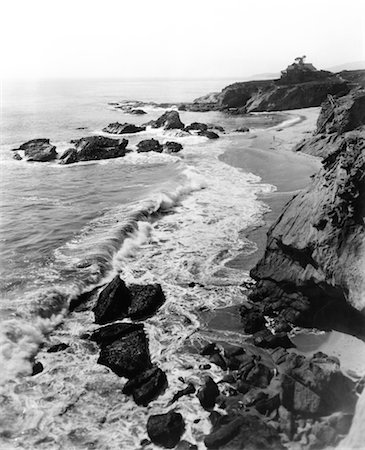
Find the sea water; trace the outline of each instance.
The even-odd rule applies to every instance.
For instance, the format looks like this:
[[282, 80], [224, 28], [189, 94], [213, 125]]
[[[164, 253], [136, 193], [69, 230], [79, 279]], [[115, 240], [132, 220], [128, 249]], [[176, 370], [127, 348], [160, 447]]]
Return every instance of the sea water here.
[[[250, 226], [259, 224], [268, 208], [260, 198], [277, 189], [246, 169], [233, 167], [220, 160], [220, 156], [230, 148], [243, 149], [247, 138], [231, 131], [245, 125], [245, 118], [227, 116], [217, 112], [203, 113], [180, 112], [182, 122], [217, 123], [228, 131], [215, 141], [174, 131], [150, 130], [127, 137], [131, 151], [126, 157], [110, 160], [86, 162], [63, 166], [56, 162], [34, 163], [13, 160], [11, 150], [28, 139], [46, 137], [61, 151], [69, 147], [71, 139], [97, 134], [110, 122], [130, 122], [140, 124], [156, 118], [165, 111], [157, 107], [148, 107], [144, 116], [131, 116], [107, 103], [131, 99], [158, 102], [187, 101], [228, 84], [230, 80], [61, 80], [3, 84], [2, 108], [1, 177], [1, 289], [0, 314], [1, 448], [60, 448], [137, 449], [146, 436], [147, 416], [174, 409], [182, 413], [187, 425], [184, 438], [203, 448], [203, 438], [210, 428], [208, 413], [202, 410], [195, 396], [182, 397], [174, 406], [168, 406], [173, 394], [191, 381], [198, 386], [202, 379], [202, 370], [198, 367], [206, 361], [193, 349], [210, 339], [241, 343], [245, 335], [227, 330], [209, 330], [200, 321], [201, 311], [241, 304], [244, 297], [242, 283], [250, 278], [247, 271], [225, 264], [244, 251], [251, 251], [254, 244], [243, 237], [241, 231]], [[98, 349], [81, 335], [96, 329], [92, 312], [67, 313], [70, 299], [82, 292], [109, 280], [118, 273], [128, 283], [161, 283], [167, 300], [154, 317], [144, 321], [152, 360], [167, 373], [169, 386], [165, 393], [145, 407], [139, 407], [121, 392], [125, 381], [97, 363]], [[179, 154], [136, 154], [135, 149], [138, 141], [152, 137], [164, 141], [173, 140], [182, 143], [185, 149]], [[34, 377], [30, 376], [33, 356], [43, 364], [45, 370]], [[65, 352], [46, 353], [47, 347], [60, 342], [71, 345]], [[213, 366], [206, 372], [217, 381], [221, 378], [220, 368]]]

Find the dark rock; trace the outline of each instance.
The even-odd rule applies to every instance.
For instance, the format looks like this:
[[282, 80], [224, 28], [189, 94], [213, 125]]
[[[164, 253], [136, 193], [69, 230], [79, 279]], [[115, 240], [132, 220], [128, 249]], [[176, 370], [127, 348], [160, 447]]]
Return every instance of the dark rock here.
[[54, 345], [49, 348], [48, 348], [47, 352], [49, 353], [53, 353], [58, 352], [65, 350], [70, 347], [69, 344], [63, 343], [59, 343]]
[[209, 130], [216, 130], [222, 132], [220, 133], [225, 133], [225, 131], [223, 127], [215, 124], [207, 124]]
[[175, 394], [174, 395], [172, 399], [169, 403], [170, 405], [174, 403], [180, 398], [183, 396], [188, 395], [195, 393], [195, 386], [191, 383], [189, 383], [187, 387], [184, 389], [179, 391]]
[[206, 124], [197, 122], [194, 122], [187, 126], [186, 126], [184, 130], [189, 132], [190, 131], [194, 130], [195, 131], [206, 131], [208, 130], [208, 126]]
[[254, 344], [259, 347], [268, 348], [277, 348], [275, 347], [289, 348], [296, 347], [288, 337], [287, 333], [281, 333], [273, 334], [268, 330], [264, 330], [254, 334], [253, 338], [254, 340]]
[[148, 418], [147, 427], [147, 432], [149, 437], [154, 444], [167, 448], [174, 448], [178, 443], [185, 429], [185, 424], [183, 418], [180, 413], [170, 411], [167, 414], [153, 415]]
[[184, 124], [181, 122], [179, 114], [177, 111], [172, 110], [166, 112], [155, 121], [151, 121], [151, 126], [154, 128], [175, 129], [184, 129]]
[[197, 134], [199, 134], [199, 136], [203, 136], [208, 138], [209, 139], [218, 139], [219, 137], [219, 135], [213, 132], [214, 131], [201, 131]]
[[18, 152], [16, 151], [14, 151], [13, 155], [13, 159], [18, 160], [22, 160], [22, 158]]
[[273, 371], [266, 365], [261, 363], [257, 363], [250, 371], [245, 377], [245, 381], [250, 384], [261, 388], [265, 388], [269, 385], [271, 380], [273, 377]]
[[100, 292], [96, 305], [93, 310], [95, 317], [95, 322], [99, 324], [105, 324], [123, 318], [127, 316], [129, 307], [131, 306], [132, 298], [129, 290], [126, 286], [123, 280], [122, 281], [118, 275]]
[[175, 448], [177, 450], [198, 450], [198, 448], [196, 445], [184, 440], [181, 440]]
[[133, 395], [134, 400], [137, 405], [141, 405], [146, 406], [150, 402], [160, 395], [167, 385], [167, 379], [165, 374], [159, 367], [154, 367], [141, 373], [134, 378], [127, 382], [123, 389], [123, 393], [127, 395]]
[[36, 361], [33, 365], [32, 370], [32, 374], [30, 375], [34, 376], [40, 373], [44, 370], [44, 367], [42, 363], [38, 361]]
[[137, 144], [137, 152], [139, 153], [152, 151], [161, 153], [163, 151], [163, 147], [159, 142], [158, 140], [152, 139], [148, 139], [142, 141]]
[[122, 124], [118, 122], [116, 122], [108, 125], [109, 126], [104, 127], [102, 131], [105, 132], [113, 134], [130, 134], [139, 132], [147, 130], [145, 129], [147, 128], [143, 126], [141, 127], [133, 124], [125, 123]]
[[239, 128], [234, 130], [235, 132], [239, 132], [244, 133], [248, 132], [251, 130], [247, 127], [241, 127]]
[[65, 165], [77, 162], [78, 159], [77, 154], [77, 150], [74, 148], [70, 148], [66, 150], [65, 151], [61, 156], [60, 159], [60, 164], [64, 164]]
[[130, 114], [138, 115], [142, 115], [147, 114], [144, 110], [140, 109], [131, 109], [130, 112]]
[[216, 344], [217, 343], [210, 343], [206, 345], [205, 345], [201, 351], [200, 350], [200, 354], [204, 356], [208, 355], [212, 355], [218, 352], [219, 350]]
[[242, 415], [230, 414], [221, 417], [213, 428], [212, 432], [204, 438], [204, 443], [208, 449], [214, 449], [237, 450], [241, 449], [258, 450], [281, 450], [285, 448], [281, 444], [278, 432], [272, 427], [265, 423], [256, 416], [248, 415]]
[[90, 305], [91, 303], [93, 307], [96, 302], [96, 297], [98, 292], [100, 288], [104, 286], [105, 285], [99, 285], [92, 289], [84, 292], [75, 297], [70, 300], [69, 309], [70, 312], [75, 311], [77, 312], [91, 309]]
[[97, 362], [108, 367], [119, 376], [128, 378], [132, 378], [152, 367], [148, 346], [148, 341], [143, 329], [143, 325], [133, 324], [111, 324], [94, 333], [92, 339], [99, 343], [101, 349], [99, 358]]
[[253, 334], [261, 330], [265, 327], [265, 320], [264, 316], [261, 311], [255, 308], [248, 308], [244, 305], [240, 307], [241, 319], [245, 333], [249, 334]]
[[31, 161], [45, 162], [53, 160], [57, 158], [56, 147], [51, 144], [49, 139], [39, 138], [41, 139], [34, 139], [22, 144], [17, 150], [21, 150], [24, 151], [24, 155], [26, 160]]
[[204, 380], [204, 384], [202, 388], [198, 391], [197, 396], [203, 408], [207, 410], [210, 410], [214, 408], [216, 400], [220, 393], [217, 385], [211, 377], [207, 376]]
[[200, 366], [199, 364], [199, 369], [202, 370], [207, 370], [211, 368], [211, 365], [209, 364], [201, 364]]
[[164, 146], [164, 151], [167, 153], [176, 153], [182, 150], [183, 148], [182, 144], [181, 144], [177, 142], [169, 141], [165, 143], [164, 142], [163, 148]]
[[218, 353], [215, 353], [209, 357], [210, 362], [218, 366], [223, 370], [227, 370], [227, 366], [225, 361], [223, 357]]
[[77, 153], [77, 161], [84, 161], [106, 159], [115, 158], [125, 156], [126, 152], [126, 147], [129, 141], [125, 139], [119, 140], [101, 136], [89, 136], [76, 140], [70, 142], [74, 143]]
[[165, 297], [160, 284], [156, 284], [142, 285], [133, 284], [129, 286], [129, 290], [131, 301], [128, 311], [128, 316], [134, 320], [138, 320], [149, 317], [154, 314], [159, 307], [165, 302]]

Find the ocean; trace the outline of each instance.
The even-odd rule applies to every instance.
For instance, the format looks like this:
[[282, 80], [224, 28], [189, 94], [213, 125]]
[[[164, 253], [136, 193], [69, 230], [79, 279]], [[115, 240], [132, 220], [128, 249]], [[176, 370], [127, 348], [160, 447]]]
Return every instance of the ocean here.
[[[182, 121], [212, 123], [223, 126], [227, 132], [212, 142], [203, 137], [156, 129], [126, 136], [132, 151], [141, 139], [153, 137], [163, 142], [173, 140], [183, 144], [183, 151], [175, 155], [153, 153], [139, 154], [133, 151], [123, 158], [85, 162], [63, 167], [56, 162], [34, 163], [13, 160], [11, 149], [32, 138], [49, 138], [59, 152], [68, 148], [70, 139], [101, 133], [103, 126], [116, 121], [140, 124], [159, 117], [165, 110], [149, 105], [144, 116], [133, 116], [114, 108], [109, 102], [128, 100], [159, 102], [191, 101], [198, 96], [221, 89], [234, 80], [52, 80], [2, 83], [1, 178], [0, 375], [2, 404], [0, 447], [5, 448], [137, 449], [146, 436], [145, 425], [152, 408], [154, 413], [165, 412], [171, 396], [189, 381], [199, 383], [202, 358], [193, 348], [212, 339], [239, 344], [244, 338], [242, 332], [233, 328], [206, 326], [201, 313], [239, 305], [244, 298], [244, 282], [250, 279], [247, 267], [229, 263], [251, 253], [258, 245], [245, 236], [245, 229], [262, 224], [277, 190], [285, 199], [308, 182], [318, 163], [296, 154], [286, 158], [294, 171], [283, 170], [283, 156], [265, 158], [260, 149], [247, 149], [252, 133], [261, 134], [270, 123], [259, 118], [249, 134], [235, 133], [235, 129], [246, 125], [246, 118], [215, 112], [204, 113], [180, 112]], [[113, 278], [118, 272], [126, 283], [161, 283], [167, 300], [156, 315], [145, 321], [152, 360], [168, 374], [169, 388], [147, 408], [139, 407], [121, 392], [124, 381], [96, 362], [98, 355], [96, 347], [82, 336], [96, 328], [92, 312], [85, 311], [69, 314], [67, 310], [71, 298]], [[210, 429], [209, 413], [203, 412], [196, 397], [182, 397], [177, 408], [189, 420], [184, 438], [201, 446], [203, 437]], [[34, 377], [29, 377], [34, 357], [44, 365], [44, 372]], [[70, 345], [65, 352], [47, 353], [47, 347], [60, 342]], [[219, 380], [220, 369], [212, 365], [208, 374]]]

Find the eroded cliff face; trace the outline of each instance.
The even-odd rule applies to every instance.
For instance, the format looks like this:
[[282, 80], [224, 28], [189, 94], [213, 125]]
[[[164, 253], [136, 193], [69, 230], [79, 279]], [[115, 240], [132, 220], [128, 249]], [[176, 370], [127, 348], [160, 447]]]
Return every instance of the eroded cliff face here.
[[[290, 77], [284, 76], [280, 79], [238, 82], [226, 87], [219, 93], [212, 93], [194, 100], [194, 110], [217, 110], [228, 110], [237, 109], [243, 113], [247, 112], [278, 111], [320, 106], [326, 99], [328, 95], [342, 96], [348, 94], [355, 85], [365, 86], [365, 70], [346, 71], [336, 74], [325, 71], [310, 72], [308, 77], [308, 73], [298, 73]], [[188, 109], [192, 109], [191, 104]]]
[[312, 326], [342, 329], [365, 338], [365, 316], [355, 311], [365, 309], [365, 140], [364, 91], [357, 91], [333, 103], [329, 101], [324, 104], [318, 121], [316, 134], [301, 145], [300, 149], [324, 157], [322, 169], [314, 177], [308, 187], [290, 200], [269, 232], [265, 255], [252, 271], [251, 276], [258, 282], [249, 297], [264, 313], [288, 322], [304, 326]]

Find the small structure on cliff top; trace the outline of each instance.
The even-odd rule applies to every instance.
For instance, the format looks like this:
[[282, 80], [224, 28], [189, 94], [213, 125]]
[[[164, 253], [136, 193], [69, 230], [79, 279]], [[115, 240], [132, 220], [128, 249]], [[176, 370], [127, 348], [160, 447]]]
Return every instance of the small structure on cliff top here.
[[299, 57], [295, 58], [295, 61], [284, 70], [281, 73], [280, 84], [293, 84], [314, 81], [326, 78], [332, 75], [332, 73], [328, 71], [319, 71], [310, 63], [305, 63], [306, 55]]

